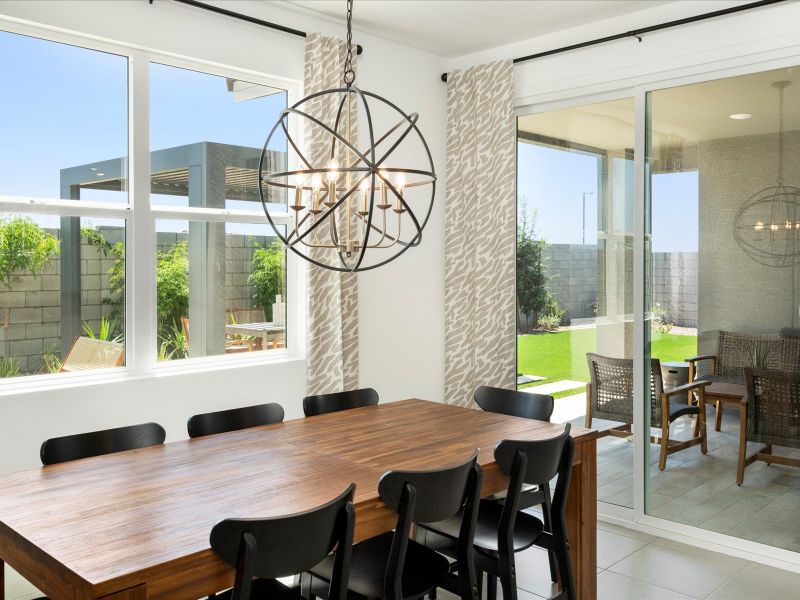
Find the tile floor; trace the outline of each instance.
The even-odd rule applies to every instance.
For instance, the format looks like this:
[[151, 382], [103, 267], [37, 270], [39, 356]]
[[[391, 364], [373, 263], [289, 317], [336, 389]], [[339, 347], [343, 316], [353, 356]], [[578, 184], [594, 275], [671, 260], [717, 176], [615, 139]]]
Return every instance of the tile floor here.
[[[757, 462], [746, 468], [743, 486], [736, 485], [736, 469], [739, 441], [739, 427], [738, 412], [729, 409], [724, 412], [721, 432], [713, 431], [713, 410], [709, 409], [708, 453], [704, 456], [698, 446], [670, 455], [664, 472], [657, 469], [658, 447], [652, 445], [648, 511], [654, 516], [794, 551], [800, 552], [800, 469]], [[633, 438], [625, 439], [608, 436], [598, 441], [598, 500], [632, 508], [633, 475]], [[576, 425], [584, 425], [585, 396], [581, 394], [557, 400], [553, 421], [569, 421]], [[676, 439], [684, 439], [691, 433], [692, 421], [685, 417], [673, 423], [672, 434]], [[800, 458], [800, 450], [778, 449], [783, 454]], [[758, 444], [748, 444], [750, 453], [757, 449]], [[596, 421], [593, 426], [610, 425], [602, 421]], [[795, 597], [800, 599], [800, 589]]]
[[[738, 600], [797, 600], [800, 596], [800, 575], [662, 539], [614, 525], [600, 522], [598, 531], [598, 600]], [[557, 591], [550, 581], [546, 554], [543, 550], [532, 549], [517, 555], [518, 591], [519, 600], [538, 600], [549, 597]], [[455, 600], [455, 596], [440, 592], [439, 598], [443, 600]]]

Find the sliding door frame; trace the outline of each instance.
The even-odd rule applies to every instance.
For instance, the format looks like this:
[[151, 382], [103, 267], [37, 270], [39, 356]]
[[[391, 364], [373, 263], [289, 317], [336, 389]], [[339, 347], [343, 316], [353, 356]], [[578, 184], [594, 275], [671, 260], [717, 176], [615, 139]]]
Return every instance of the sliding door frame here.
[[[800, 44], [783, 51], [779, 57], [751, 55], [734, 58], [720, 63], [706, 63], [671, 72], [672, 76], [660, 79], [655, 75], [643, 76], [639, 82], [610, 91], [602, 84], [598, 84], [595, 93], [582, 87], [580, 96], [571, 96], [567, 90], [557, 99], [535, 104], [521, 104], [515, 108], [515, 118], [632, 97], [635, 105], [634, 186], [634, 273], [633, 277], [634, 335], [634, 394], [639, 399], [648, 395], [645, 360], [650, 354], [644, 350], [647, 336], [645, 313], [646, 222], [649, 217], [647, 193], [648, 181], [646, 159], [648, 94], [654, 91], [800, 65]], [[649, 406], [642, 402], [634, 403], [634, 421], [642, 426], [634, 427], [633, 509], [598, 501], [598, 517], [602, 520], [683, 543], [800, 573], [800, 553], [672, 521], [646, 514], [646, 504], [650, 446], [648, 439]]]

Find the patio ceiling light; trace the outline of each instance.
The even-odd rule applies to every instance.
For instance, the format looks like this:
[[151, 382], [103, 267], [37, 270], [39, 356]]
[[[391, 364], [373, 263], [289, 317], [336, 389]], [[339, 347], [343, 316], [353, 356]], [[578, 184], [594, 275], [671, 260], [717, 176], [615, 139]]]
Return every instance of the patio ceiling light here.
[[[276, 234], [288, 248], [315, 265], [336, 271], [357, 272], [385, 265], [421, 242], [423, 230], [431, 214], [435, 193], [436, 176], [430, 150], [417, 125], [418, 113], [407, 114], [390, 101], [354, 86], [355, 74], [352, 65], [352, 0], [347, 1], [347, 51], [343, 76], [344, 86], [313, 93], [283, 111], [267, 137], [259, 164], [259, 193], [265, 213]], [[286, 135], [291, 160], [287, 163], [298, 167], [276, 172], [269, 172], [268, 148], [275, 135]], [[269, 192], [285, 192], [293, 220], [285, 232], [275, 224], [268, 208]], [[366, 122], [368, 146], [361, 148], [350, 121], [358, 120], [359, 112]], [[294, 139], [290, 118], [302, 122], [310, 149]], [[397, 121], [378, 137], [375, 131], [376, 123]], [[331, 103], [338, 107], [333, 118], [323, 116]]]

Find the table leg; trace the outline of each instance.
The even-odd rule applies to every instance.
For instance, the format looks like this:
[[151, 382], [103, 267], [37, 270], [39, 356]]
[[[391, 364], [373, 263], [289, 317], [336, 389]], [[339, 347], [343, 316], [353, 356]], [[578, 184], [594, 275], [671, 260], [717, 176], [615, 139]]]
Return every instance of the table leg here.
[[146, 584], [141, 584], [135, 587], [102, 597], [100, 600], [148, 600]]
[[5, 579], [4, 574], [5, 568], [5, 564], [3, 560], [0, 560], [0, 600], [5, 600]]
[[581, 600], [596, 600], [597, 590], [597, 523], [596, 440], [592, 439], [576, 445], [577, 462], [573, 467], [566, 509], [567, 529], [576, 587], [575, 597]]

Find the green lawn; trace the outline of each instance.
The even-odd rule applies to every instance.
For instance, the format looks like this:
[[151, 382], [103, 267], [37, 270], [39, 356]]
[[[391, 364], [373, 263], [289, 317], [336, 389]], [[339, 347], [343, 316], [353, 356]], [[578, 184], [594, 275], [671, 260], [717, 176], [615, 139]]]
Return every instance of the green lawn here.
[[[588, 382], [588, 370], [585, 354], [596, 351], [596, 330], [591, 328], [518, 336], [518, 373], [545, 376], [545, 380], [536, 385], [567, 379]], [[663, 362], [670, 361], [681, 361], [697, 353], [697, 336], [689, 336], [658, 333], [654, 332], [652, 338], [652, 354]], [[558, 397], [568, 395], [575, 392], [571, 391], [554, 394]]]

